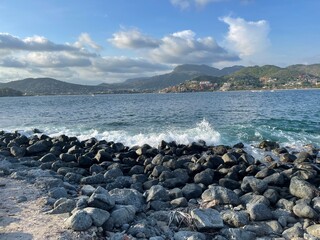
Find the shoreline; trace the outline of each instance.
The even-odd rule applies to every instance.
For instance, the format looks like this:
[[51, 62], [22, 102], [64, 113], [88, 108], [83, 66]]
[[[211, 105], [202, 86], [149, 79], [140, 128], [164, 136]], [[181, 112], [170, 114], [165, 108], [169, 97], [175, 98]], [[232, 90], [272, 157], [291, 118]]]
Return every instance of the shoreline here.
[[[288, 239], [296, 238], [315, 239], [319, 237], [320, 195], [319, 185], [320, 159], [319, 150], [311, 146], [308, 150], [296, 153], [290, 153], [276, 142], [262, 141], [259, 145], [262, 151], [271, 151], [279, 157], [278, 161], [267, 155], [261, 161], [244, 151], [243, 144], [208, 146], [202, 141], [186, 145], [162, 141], [157, 148], [146, 145], [128, 148], [121, 143], [107, 142], [103, 140], [89, 139], [82, 141], [70, 136], [49, 137], [44, 135], [26, 137], [17, 133], [0, 132], [0, 177], [8, 182], [12, 179], [23, 180], [29, 185], [35, 186], [45, 193], [48, 216], [62, 216], [68, 219], [60, 224], [66, 229], [71, 229], [79, 233], [96, 237], [92, 239], [187, 239], [192, 236], [202, 239], [255, 239], [259, 237], [269, 237]], [[0, 236], [7, 233], [9, 226], [4, 226]]]

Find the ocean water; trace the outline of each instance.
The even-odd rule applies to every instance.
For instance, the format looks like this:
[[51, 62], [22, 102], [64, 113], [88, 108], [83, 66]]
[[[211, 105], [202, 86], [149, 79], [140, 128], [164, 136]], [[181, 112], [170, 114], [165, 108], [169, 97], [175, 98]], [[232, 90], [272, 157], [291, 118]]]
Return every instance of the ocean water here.
[[45, 96], [0, 98], [0, 130], [13, 131], [17, 130], [28, 135], [32, 134], [32, 129], [37, 128], [51, 136], [63, 134], [77, 137], [82, 140], [92, 137], [109, 141], [121, 142], [128, 146], [147, 144], [157, 146], [161, 140], [187, 144], [201, 139], [212, 145], [223, 144], [232, 145], [241, 141], [249, 146], [254, 145], [263, 140], [270, 140], [277, 141], [283, 146], [299, 148], [307, 144], [320, 145], [320, 90], [300, 90], [280, 91], [272, 91], [255, 92], [248, 91], [168, 94], [131, 94], [84, 96]]

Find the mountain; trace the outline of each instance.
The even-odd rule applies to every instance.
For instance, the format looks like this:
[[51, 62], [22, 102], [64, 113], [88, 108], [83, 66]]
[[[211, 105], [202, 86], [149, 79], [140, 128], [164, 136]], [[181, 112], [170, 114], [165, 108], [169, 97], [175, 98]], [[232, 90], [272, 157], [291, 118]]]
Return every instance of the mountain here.
[[10, 96], [8, 97], [17, 96], [22, 96], [23, 94], [22, 92], [9, 88], [0, 88], [0, 97], [6, 97]]
[[91, 94], [105, 91], [109, 90], [103, 87], [83, 85], [69, 83], [50, 78], [28, 78], [22, 80], [14, 81], [6, 83], [1, 83], [0, 88], [10, 88], [21, 92], [25, 95], [54, 95], [63, 94], [61, 95], [68, 94]]
[[122, 83], [115, 84], [109, 85], [111, 84], [102, 84], [102, 86], [106, 86], [118, 89], [127, 89], [148, 90], [156, 90], [165, 88], [176, 85], [182, 83], [187, 80], [190, 80], [196, 77], [201, 76], [215, 76], [213, 77], [224, 76], [222, 75], [233, 73], [243, 68], [242, 66], [237, 66], [225, 68], [220, 70], [206, 65], [202, 65], [184, 64], [185, 65], [180, 65], [174, 68], [172, 72], [160, 75], [149, 77], [145, 77], [139, 78], [129, 79]]

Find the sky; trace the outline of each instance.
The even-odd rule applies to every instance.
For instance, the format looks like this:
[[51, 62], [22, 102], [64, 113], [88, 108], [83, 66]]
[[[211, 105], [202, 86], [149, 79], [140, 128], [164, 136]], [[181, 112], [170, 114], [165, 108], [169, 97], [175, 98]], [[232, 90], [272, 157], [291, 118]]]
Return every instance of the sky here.
[[157, 75], [172, 71], [175, 66], [182, 64], [204, 64], [214, 67], [221, 68], [236, 65], [250, 66], [271, 64], [283, 67], [294, 64], [307, 64], [320, 63], [320, 0], [315, 0], [27, 0], [0, 0], [0, 83], [31, 77], [49, 77], [73, 83], [92, 84], [120, 82], [130, 78]]

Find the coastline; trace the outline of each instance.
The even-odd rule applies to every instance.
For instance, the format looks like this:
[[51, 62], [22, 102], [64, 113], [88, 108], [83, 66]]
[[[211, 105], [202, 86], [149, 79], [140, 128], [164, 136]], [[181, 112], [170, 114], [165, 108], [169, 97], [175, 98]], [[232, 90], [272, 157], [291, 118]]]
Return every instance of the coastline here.
[[[80, 141], [76, 138], [63, 135], [53, 138], [45, 135], [26, 137], [17, 133], [8, 133], [0, 132], [0, 170], [1, 180], [10, 183], [11, 179], [22, 180], [28, 185], [37, 186], [46, 197], [46, 213], [50, 216], [60, 216], [67, 219], [60, 222], [62, 227], [100, 239], [142, 239], [146, 238], [163, 239], [185, 239], [194, 235], [201, 239], [255, 239], [259, 237], [282, 237], [287, 240], [296, 237], [308, 239], [319, 238], [320, 192], [318, 188], [320, 167], [319, 150], [310, 146], [309, 151], [290, 153], [275, 142], [263, 141], [258, 146], [264, 151], [270, 151], [279, 156], [279, 162], [267, 154], [264, 159], [257, 159], [245, 152], [241, 143], [231, 146], [207, 146], [205, 142], [201, 141], [186, 145], [162, 141], [157, 148], [146, 145], [128, 148], [121, 143], [108, 142], [91, 139]], [[8, 231], [21, 231], [9, 225], [3, 227], [1, 234], [8, 234]]]

